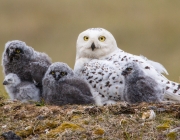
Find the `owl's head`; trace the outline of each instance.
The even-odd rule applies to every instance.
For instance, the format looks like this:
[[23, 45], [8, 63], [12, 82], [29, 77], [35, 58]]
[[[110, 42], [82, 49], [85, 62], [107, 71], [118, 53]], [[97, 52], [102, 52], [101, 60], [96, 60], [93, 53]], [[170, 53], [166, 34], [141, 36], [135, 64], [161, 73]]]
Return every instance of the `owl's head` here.
[[140, 68], [138, 68], [139, 66], [140, 65], [136, 62], [131, 62], [129, 63], [128, 63], [123, 67], [122, 72], [121, 74], [126, 77], [131, 76], [129, 75], [134, 75], [135, 72], [137, 75], [138, 69], [140, 70]]
[[21, 82], [19, 77], [15, 74], [13, 73], [8, 73], [10, 74], [6, 75], [4, 80], [3, 83], [4, 86], [11, 86], [15, 87], [16, 86]]
[[12, 40], [14, 41], [10, 41], [5, 44], [5, 51], [7, 58], [11, 61], [18, 61], [20, 59], [25, 58], [23, 57], [30, 58], [34, 55], [33, 54], [34, 50], [30, 47], [25, 44], [27, 43], [17, 40]]
[[51, 79], [53, 81], [62, 81], [69, 77], [73, 76], [74, 74], [72, 70], [67, 64], [60, 62], [56, 62], [52, 64], [51, 64], [47, 71], [45, 75], [45, 78]]
[[79, 34], [77, 41], [76, 48], [77, 50], [76, 59], [81, 58], [93, 58], [97, 59], [105, 56], [109, 54], [118, 48], [116, 42], [116, 41], [112, 34], [108, 31], [102, 28], [91, 28], [87, 30], [86, 30]]

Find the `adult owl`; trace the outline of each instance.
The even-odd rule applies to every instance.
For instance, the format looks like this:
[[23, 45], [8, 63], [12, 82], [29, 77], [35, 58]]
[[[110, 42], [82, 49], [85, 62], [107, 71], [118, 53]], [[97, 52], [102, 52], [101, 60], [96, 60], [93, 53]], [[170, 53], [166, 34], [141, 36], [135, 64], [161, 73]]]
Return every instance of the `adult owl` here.
[[[164, 97], [167, 98], [178, 101], [180, 101], [180, 84], [176, 83], [169, 80], [162, 75], [162, 73], [168, 74], [165, 68], [159, 63], [149, 60], [145, 57], [141, 56], [138, 56], [125, 52], [118, 47], [115, 39], [112, 34], [108, 31], [102, 28], [90, 28], [80, 33], [77, 39], [76, 48], [76, 59], [74, 69], [75, 73], [80, 76], [84, 78], [91, 86], [93, 93], [102, 97], [102, 104], [106, 104], [111, 100], [113, 101], [120, 100], [123, 94], [124, 88], [124, 76], [121, 74], [124, 67], [127, 63], [132, 62], [138, 63], [140, 66], [149, 77], [156, 78], [156, 80], [161, 81], [162, 84], [166, 84]], [[114, 74], [117, 76], [112, 76]], [[108, 93], [107, 91], [108, 88]]]

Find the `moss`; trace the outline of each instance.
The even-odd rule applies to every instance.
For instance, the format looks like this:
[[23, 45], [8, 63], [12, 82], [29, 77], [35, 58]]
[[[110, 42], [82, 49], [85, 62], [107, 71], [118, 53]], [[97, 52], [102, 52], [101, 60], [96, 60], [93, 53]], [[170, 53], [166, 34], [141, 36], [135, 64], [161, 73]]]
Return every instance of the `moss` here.
[[56, 121], [48, 121], [47, 123], [46, 121], [46, 126], [48, 126], [50, 128], [54, 128], [58, 126], [60, 124]]
[[24, 138], [28, 137], [28, 136], [33, 134], [33, 128], [32, 127], [26, 130], [18, 131], [15, 133], [19, 136]]
[[171, 132], [167, 134], [168, 139], [171, 140], [176, 140], [177, 134], [176, 132]]
[[123, 119], [120, 121], [121, 126], [122, 125], [125, 125], [129, 122], [127, 120]]
[[83, 124], [88, 125], [89, 123], [89, 121], [88, 120], [84, 120], [83, 123]]
[[67, 129], [70, 129], [74, 131], [78, 130], [82, 131], [85, 129], [83, 128], [79, 125], [68, 122], [65, 122], [63, 123], [58, 127], [50, 131], [47, 136], [49, 137], [49, 138], [58, 136], [58, 133], [61, 133]]
[[123, 135], [126, 140], [130, 140], [130, 134], [127, 132], [123, 132]]
[[95, 130], [94, 133], [94, 134], [99, 135], [103, 135], [105, 132], [103, 129], [99, 128]]
[[45, 131], [45, 129], [51, 129], [56, 128], [59, 124], [59, 122], [53, 121], [48, 121], [44, 124], [41, 124], [37, 125], [36, 130], [35, 128], [35, 132], [37, 132], [42, 131], [40, 132]]
[[164, 123], [156, 127], [158, 130], [165, 130], [169, 128], [170, 128], [170, 124], [167, 122], [165, 123]]
[[75, 120], [80, 118], [82, 116], [77, 115], [73, 115], [75, 116], [72, 116], [71, 120]]

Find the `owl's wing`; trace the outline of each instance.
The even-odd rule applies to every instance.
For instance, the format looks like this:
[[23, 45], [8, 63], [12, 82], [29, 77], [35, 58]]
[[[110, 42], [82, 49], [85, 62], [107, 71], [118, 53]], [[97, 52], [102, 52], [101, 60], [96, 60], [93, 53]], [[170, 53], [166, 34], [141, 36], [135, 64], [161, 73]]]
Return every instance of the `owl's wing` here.
[[89, 104], [94, 103], [94, 101], [92, 97], [93, 96], [84, 95], [81, 91], [81, 90], [75, 87], [68, 84], [64, 84], [61, 88], [60, 86], [61, 90], [61, 95], [62, 93], [61, 97], [65, 98], [64, 101], [66, 101], [66, 104]]
[[121, 74], [121, 68], [114, 63], [110, 61], [104, 60], [99, 60], [95, 59], [89, 62], [90, 63], [85, 64], [84, 68], [82, 71], [82, 75], [86, 81], [90, 84], [91, 88], [91, 89], [95, 94], [92, 96], [97, 97], [99, 96], [101, 98], [102, 104], [105, 104], [112, 100], [114, 101], [118, 101], [121, 100], [122, 95], [124, 88], [124, 78]]
[[35, 53], [35, 56], [34, 61], [37, 62], [42, 62], [46, 64], [47, 65], [53, 64], [52, 63], [52, 61], [50, 57], [45, 53], [35, 51], [34, 55]]
[[143, 94], [148, 94], [153, 92], [152, 87], [153, 89], [152, 84], [152, 83], [147, 80], [148, 79], [142, 78], [140, 79], [136, 82], [137, 91], [138, 91]]
[[30, 65], [30, 70], [32, 78], [36, 83], [41, 85], [42, 81], [42, 79], [44, 76], [44, 75], [46, 72], [49, 66], [50, 65], [45, 64], [47, 63], [41, 62], [31, 62]]
[[160, 97], [162, 97], [163, 93], [163, 91], [162, 87], [159, 86], [161, 85], [156, 85], [158, 84], [154, 81], [156, 80], [154, 80], [149, 77], [145, 77], [138, 79], [136, 83], [136, 91], [137, 89], [136, 93], [138, 93], [137, 97], [138, 96], [142, 98], [142, 101], [149, 102], [159, 101], [161, 100]]
[[38, 101], [40, 97], [38, 96], [40, 96], [39, 93], [39, 89], [38, 89], [32, 84], [33, 85], [29, 84], [31, 85], [26, 85], [19, 87], [19, 95], [18, 95], [20, 100], [25, 101], [31, 100]]
[[166, 73], [164, 74], [168, 75], [168, 73], [164, 66], [161, 64], [157, 62], [150, 60], [149, 60], [145, 57], [142, 55], [139, 56], [142, 58], [152, 65], [157, 71], [157, 72], [162, 73]]
[[89, 85], [86, 83], [86, 81], [80, 78], [75, 76], [76, 77], [66, 79], [64, 82], [65, 83], [66, 83], [73, 87], [81, 90], [82, 94], [89, 96], [92, 96]]

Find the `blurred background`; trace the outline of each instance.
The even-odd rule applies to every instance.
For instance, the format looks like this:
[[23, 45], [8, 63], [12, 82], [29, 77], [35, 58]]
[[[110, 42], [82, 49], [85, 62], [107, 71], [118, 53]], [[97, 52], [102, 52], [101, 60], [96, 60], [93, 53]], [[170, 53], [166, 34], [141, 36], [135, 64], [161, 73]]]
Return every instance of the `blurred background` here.
[[[92, 1], [84, 0], [62, 0], [58, 1], [56, 0], [52, 1], [48, 0], [33, 0], [29, 1], [19, 0], [14, 1], [0, 0], [0, 52], [3, 53], [5, 42], [12, 40], [23, 40], [27, 45], [32, 46], [35, 50], [47, 53], [52, 58], [53, 62], [60, 61], [65, 62], [72, 68], [74, 67], [76, 48], [76, 40], [79, 33], [89, 28], [96, 27], [101, 27], [106, 29], [113, 34], [120, 49], [133, 54], [139, 55], [141, 54], [152, 60], [159, 62], [165, 66], [169, 73], [168, 78], [173, 81], [180, 82], [179, 78], [180, 74], [180, 6], [180, 1], [178, 0], [171, 1], [165, 0], [159, 0], [157, 1], [153, 0], [149, 1], [131, 0], [110, 0], [102, 1], [90, 0]], [[4, 87], [0, 83], [0, 94], [5, 94]], [[2, 69], [1, 67], [0, 80], [2, 84], [3, 78]]]

